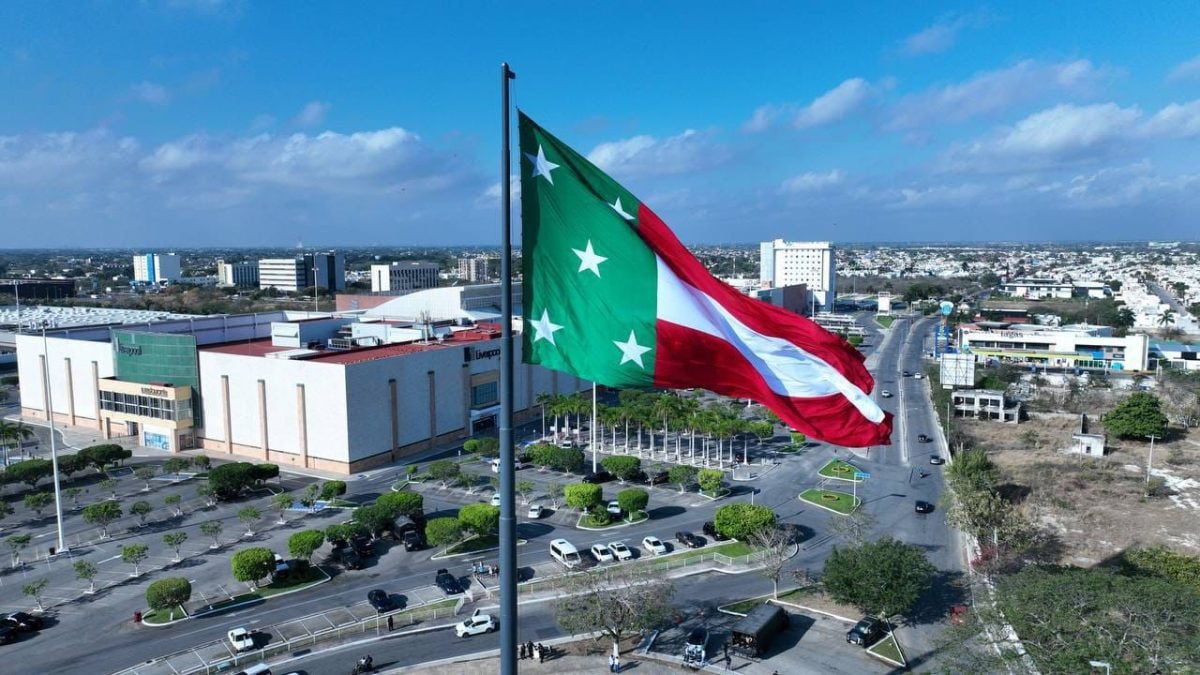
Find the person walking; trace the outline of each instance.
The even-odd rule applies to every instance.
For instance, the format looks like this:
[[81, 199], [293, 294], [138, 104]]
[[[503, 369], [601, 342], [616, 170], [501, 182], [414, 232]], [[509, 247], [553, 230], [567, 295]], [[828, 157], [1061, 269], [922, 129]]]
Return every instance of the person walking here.
[[393, 631], [394, 627], [394, 617], [390, 614], [387, 618], [387, 628], [389, 632]]
[[526, 643], [519, 643], [519, 660], [525, 660], [526, 656]]
[[609, 664], [610, 673], [616, 672], [615, 669], [615, 658], [611, 653], [609, 656]]
[[621, 673], [621, 666], [620, 661], [618, 656], [614, 655], [613, 658], [613, 673]]

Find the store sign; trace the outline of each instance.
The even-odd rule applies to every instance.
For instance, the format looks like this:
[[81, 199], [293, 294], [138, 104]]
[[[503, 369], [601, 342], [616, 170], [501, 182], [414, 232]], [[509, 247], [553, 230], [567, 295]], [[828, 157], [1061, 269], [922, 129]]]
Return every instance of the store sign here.
[[133, 356], [140, 356], [142, 353], [142, 345], [127, 345], [118, 343], [118, 351], [122, 354]]
[[140, 391], [142, 395], [156, 397], [160, 397], [164, 398], [169, 396], [168, 390], [164, 389], [149, 387], [142, 387]]
[[495, 358], [500, 356], [501, 352], [501, 348], [484, 349], [464, 347], [464, 359], [467, 361]]

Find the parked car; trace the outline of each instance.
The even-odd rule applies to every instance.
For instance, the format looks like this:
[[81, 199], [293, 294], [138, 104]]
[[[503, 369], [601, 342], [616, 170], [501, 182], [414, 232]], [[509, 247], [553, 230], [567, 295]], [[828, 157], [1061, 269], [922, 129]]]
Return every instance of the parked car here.
[[703, 540], [689, 531], [680, 531], [675, 534], [675, 539], [688, 548], [698, 548], [704, 545]]
[[436, 585], [447, 595], [462, 593], [463, 589], [457, 577], [444, 568], [437, 569], [435, 580]]
[[905, 377], [909, 377], [911, 376], [911, 372], [907, 370], [905, 370], [902, 372], [902, 376]]
[[497, 507], [501, 506], [501, 496], [498, 492], [492, 494], [490, 501], [490, 505]]
[[862, 619], [851, 629], [847, 632], [846, 639], [848, 643], [855, 644], [865, 648], [870, 646], [882, 636], [883, 632], [883, 622], [874, 617], [868, 616]]
[[607, 503], [606, 509], [608, 513], [612, 516], [618, 517], [622, 515], [623, 512], [619, 503], [617, 500], [612, 500]]
[[535, 503], [530, 505], [527, 514], [530, 519], [540, 519], [543, 514], [543, 507], [539, 504]]
[[643, 548], [653, 555], [662, 555], [666, 553], [667, 549], [661, 540], [654, 536], [648, 536], [642, 539]]
[[290, 564], [278, 554], [274, 554], [275, 567], [274, 568], [273, 575], [277, 575], [286, 574], [291, 568]]
[[590, 550], [592, 555], [598, 563], [613, 562], [615, 557], [611, 549], [606, 544], [594, 544]]
[[631, 559], [634, 555], [624, 542], [618, 541], [616, 542], [610, 542], [607, 546], [612, 552], [617, 561], [621, 561]]
[[415, 551], [424, 548], [424, 540], [420, 533], [415, 530], [411, 530], [404, 533], [403, 538], [404, 546], [406, 551]]
[[356, 534], [351, 537], [351, 546], [360, 556], [367, 557], [374, 555], [375, 549], [374, 541], [367, 535], [363, 534]]
[[602, 470], [597, 472], [590, 472], [585, 475], [582, 480], [584, 483], [599, 484], [609, 482], [613, 480], [613, 476], [607, 471]]
[[708, 639], [708, 632], [705, 627], [700, 626], [693, 629], [689, 634], [687, 638], [684, 650], [683, 659], [684, 665], [697, 669], [705, 666], [707, 661], [706, 647]]
[[715, 525], [713, 521], [705, 521], [702, 527], [703, 533], [717, 541], [723, 541], [728, 540], [728, 537], [722, 534], [716, 530]]
[[669, 471], [658, 471], [649, 476], [648, 481], [650, 485], [666, 484], [669, 480]]
[[892, 397], [892, 393], [888, 390], [885, 389], [881, 391], [881, 396], [884, 398], [888, 398]]
[[929, 502], [921, 500], [917, 500], [915, 503], [915, 512], [919, 514], [925, 514], [933, 512], [934, 508], [933, 504]]
[[919, 434], [917, 438], [918, 442], [923, 443], [928, 443], [932, 441], [929, 436], [925, 434]]
[[351, 570], [358, 570], [363, 568], [364, 564], [362, 558], [352, 548], [348, 546], [337, 551], [337, 557], [342, 566], [346, 569]]
[[560, 442], [560, 447], [569, 449], [574, 447], [574, 443], [571, 439], [566, 439]]
[[227, 631], [227, 637], [236, 652], [249, 651], [254, 649], [255, 645], [254, 634], [244, 627], [238, 627]]
[[929, 462], [932, 465], [943, 465], [945, 460], [938, 455], [931, 455]]
[[368, 592], [367, 599], [373, 608], [379, 613], [384, 613], [394, 609], [394, 604], [388, 594], [384, 591], [380, 589], [375, 589]]
[[16, 641], [19, 636], [17, 630], [8, 624], [0, 625], [0, 644], [7, 644]]
[[924, 375], [923, 374], [918, 372], [919, 373], [915, 373], [913, 377], [916, 379], [923, 379]]
[[23, 612], [14, 612], [5, 616], [2, 623], [8, 625], [21, 632], [29, 632], [41, 630], [44, 626], [43, 618]]
[[498, 626], [496, 621], [492, 615], [483, 613], [477, 608], [472, 616], [461, 622], [455, 625], [455, 633], [459, 638], [484, 633], [489, 633], [495, 631]]

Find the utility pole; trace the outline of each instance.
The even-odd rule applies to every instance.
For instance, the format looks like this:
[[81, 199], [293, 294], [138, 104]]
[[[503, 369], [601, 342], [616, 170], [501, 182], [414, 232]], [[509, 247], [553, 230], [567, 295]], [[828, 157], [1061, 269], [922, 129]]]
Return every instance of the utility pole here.
[[1159, 439], [1162, 437], [1151, 434], [1146, 436], [1151, 440], [1150, 450], [1147, 461], [1145, 484], [1145, 490], [1146, 496], [1149, 496], [1149, 487], [1151, 475], [1151, 470], [1155, 440]]

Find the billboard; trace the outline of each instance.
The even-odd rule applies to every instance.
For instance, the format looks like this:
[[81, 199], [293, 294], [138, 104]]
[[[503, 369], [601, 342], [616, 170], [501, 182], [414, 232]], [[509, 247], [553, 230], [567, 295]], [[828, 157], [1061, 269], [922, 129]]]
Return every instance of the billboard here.
[[975, 359], [973, 354], [961, 354], [945, 353], [940, 356], [940, 383], [944, 388], [965, 387], [969, 388], [974, 386], [975, 376]]

